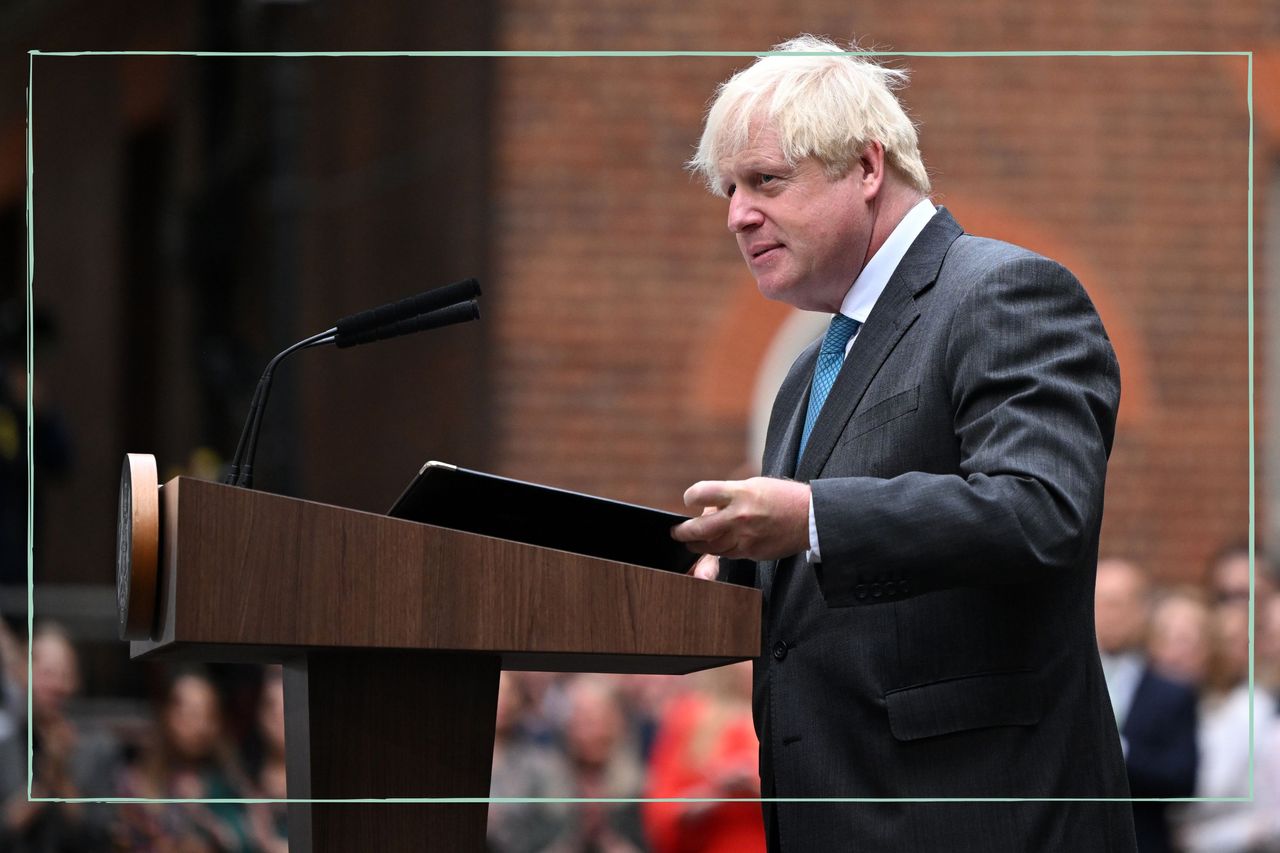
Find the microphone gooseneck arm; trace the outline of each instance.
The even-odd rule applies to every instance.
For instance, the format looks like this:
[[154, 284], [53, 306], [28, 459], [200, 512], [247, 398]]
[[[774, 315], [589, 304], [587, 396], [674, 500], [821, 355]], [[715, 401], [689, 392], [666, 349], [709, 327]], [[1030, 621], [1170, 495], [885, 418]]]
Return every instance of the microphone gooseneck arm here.
[[272, 358], [263, 372], [250, 401], [249, 414], [241, 433], [224, 483], [252, 489], [253, 467], [258, 439], [275, 369], [286, 357], [302, 349], [333, 344], [344, 348], [477, 319], [480, 312], [475, 297], [481, 294], [478, 282], [472, 278], [344, 318], [332, 327], [295, 343]]
[[252, 464], [256, 453], [257, 439], [260, 429], [261, 419], [269, 394], [275, 369], [284, 358], [302, 349], [334, 343], [335, 327], [311, 336], [292, 345], [276, 355], [268, 364], [255, 390], [250, 406], [250, 414], [242, 431], [227, 479], [228, 484], [252, 488]]

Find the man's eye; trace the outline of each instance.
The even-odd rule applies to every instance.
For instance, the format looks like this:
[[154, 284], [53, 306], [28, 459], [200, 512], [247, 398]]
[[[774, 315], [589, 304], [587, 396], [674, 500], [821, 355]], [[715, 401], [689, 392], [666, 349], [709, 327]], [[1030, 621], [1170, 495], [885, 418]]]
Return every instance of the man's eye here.
[[776, 176], [766, 174], [762, 174], [759, 179], [759, 183], [763, 185], [771, 182], [776, 180]]

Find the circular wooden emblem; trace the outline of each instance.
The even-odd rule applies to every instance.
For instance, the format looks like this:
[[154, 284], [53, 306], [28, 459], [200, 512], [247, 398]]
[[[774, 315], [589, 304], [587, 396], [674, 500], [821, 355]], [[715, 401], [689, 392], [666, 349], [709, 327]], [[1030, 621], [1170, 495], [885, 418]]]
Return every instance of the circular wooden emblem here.
[[157, 578], [159, 543], [159, 487], [155, 456], [147, 454], [127, 454], [123, 464], [120, 484], [117, 538], [117, 566], [116, 581], [120, 639], [125, 640], [145, 640], [151, 637], [157, 606]]

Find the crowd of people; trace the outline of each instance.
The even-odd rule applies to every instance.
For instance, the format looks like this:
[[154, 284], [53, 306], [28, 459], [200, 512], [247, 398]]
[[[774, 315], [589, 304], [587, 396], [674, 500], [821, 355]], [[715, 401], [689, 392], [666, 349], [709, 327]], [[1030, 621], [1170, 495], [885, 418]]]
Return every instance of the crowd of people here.
[[[1242, 545], [1226, 548], [1211, 561], [1205, 586], [1158, 585], [1140, 565], [1120, 559], [1102, 560], [1098, 570], [1095, 619], [1104, 668], [1125, 751], [1132, 795], [1135, 799], [1200, 798], [1202, 802], [1134, 804], [1140, 851], [1182, 850], [1191, 853], [1280, 850], [1280, 596], [1273, 567], [1259, 557], [1254, 578], [1254, 656], [1250, 656], [1250, 565], [1248, 548]], [[1250, 660], [1254, 663], [1255, 689], [1249, 689]]]
[[[257, 717], [238, 738], [223, 711], [223, 691], [208, 671], [184, 668], [167, 674], [150, 719], [106, 724], [77, 718], [70, 710], [80, 682], [78, 656], [69, 634], [57, 624], [45, 623], [35, 629], [30, 648], [31, 795], [27, 796], [26, 655], [11, 633], [5, 636], [3, 700], [0, 726], [0, 849], [17, 853], [66, 853], [70, 851], [153, 851], [157, 853], [211, 853], [223, 851], [287, 851], [283, 804], [248, 804], [198, 801], [285, 797], [283, 691], [278, 667], [261, 671]], [[187, 801], [160, 803], [50, 803], [45, 799], [93, 799], [137, 798]]]
[[[4, 698], [0, 708], [0, 849], [15, 851], [286, 851], [286, 805], [215, 801], [286, 797], [283, 680], [278, 667], [253, 670], [248, 701], [227, 701], [245, 693], [243, 667], [231, 682], [217, 670], [181, 668], [165, 674], [150, 717], [130, 723], [74, 714], [80, 678], [76, 646], [64, 627], [39, 622], [31, 642], [31, 672], [22, 638], [7, 630], [0, 639]], [[759, 798], [757, 746], [751, 720], [751, 665], [740, 664], [684, 677], [504, 672], [499, 687], [491, 794], [496, 798], [551, 800], [543, 802], [497, 802], [489, 807], [489, 846], [496, 851], [745, 851], [765, 849], [759, 806], [751, 802], [625, 802], [630, 799]], [[1280, 588], [1271, 567], [1259, 557], [1255, 581], [1254, 656], [1250, 657], [1250, 575], [1247, 549], [1231, 547], [1213, 559], [1204, 586], [1163, 586], [1134, 562], [1108, 558], [1099, 563], [1096, 605], [1098, 640], [1135, 799], [1208, 798], [1205, 802], [1134, 804], [1141, 851], [1280, 851]], [[32, 790], [38, 799], [142, 798], [189, 802], [51, 804], [27, 799], [27, 684], [31, 694]], [[1255, 691], [1249, 691], [1250, 660], [1255, 664]], [[593, 798], [600, 802], [554, 802], [563, 798]]]

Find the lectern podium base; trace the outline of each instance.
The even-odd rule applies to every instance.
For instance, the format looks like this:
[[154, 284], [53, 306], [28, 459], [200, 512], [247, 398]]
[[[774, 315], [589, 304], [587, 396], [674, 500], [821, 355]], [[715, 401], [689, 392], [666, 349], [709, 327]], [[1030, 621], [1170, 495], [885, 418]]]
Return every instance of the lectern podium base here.
[[[287, 728], [287, 780], [289, 799], [362, 799], [488, 796], [500, 659], [493, 655], [377, 650], [312, 651], [300, 662], [285, 665], [285, 697]], [[487, 808], [485, 804], [349, 803], [289, 803], [288, 818], [290, 850], [303, 853], [349, 853], [353, 851], [484, 851]]]

